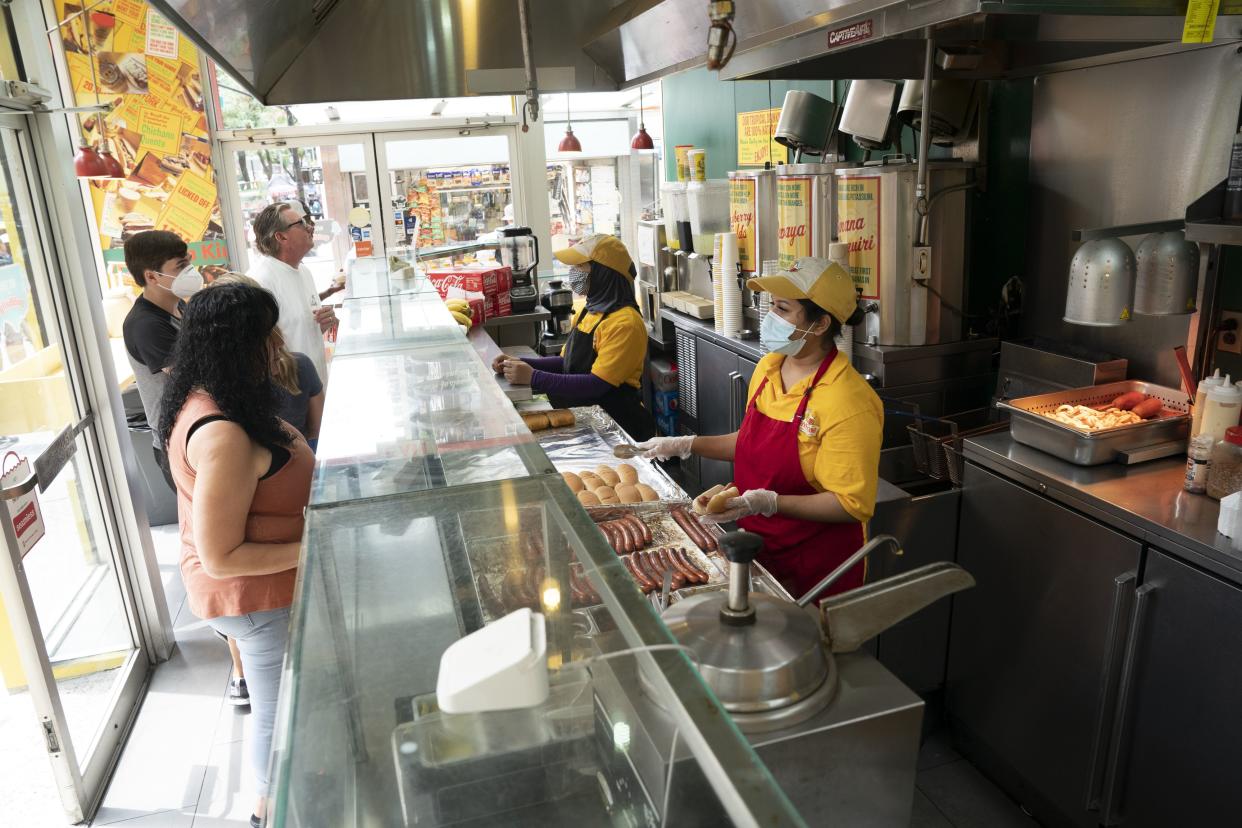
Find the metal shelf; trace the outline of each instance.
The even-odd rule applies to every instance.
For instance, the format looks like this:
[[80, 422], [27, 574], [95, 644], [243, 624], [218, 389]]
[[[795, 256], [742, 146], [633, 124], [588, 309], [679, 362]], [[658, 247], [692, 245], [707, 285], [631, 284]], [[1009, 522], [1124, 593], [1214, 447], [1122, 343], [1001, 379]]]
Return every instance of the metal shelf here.
[[1114, 238], [1141, 235], [1158, 232], [1167, 232], [1179, 230], [1186, 226], [1187, 222], [1181, 219], [1168, 220], [1102, 228], [1072, 230], [1070, 235], [1073, 241], [1089, 241], [1107, 238]]
[[1190, 241], [1213, 244], [1242, 246], [1242, 222], [1229, 222], [1221, 218], [1224, 209], [1225, 181], [1223, 180], [1213, 188], [1190, 205], [1186, 212], [1186, 238]]

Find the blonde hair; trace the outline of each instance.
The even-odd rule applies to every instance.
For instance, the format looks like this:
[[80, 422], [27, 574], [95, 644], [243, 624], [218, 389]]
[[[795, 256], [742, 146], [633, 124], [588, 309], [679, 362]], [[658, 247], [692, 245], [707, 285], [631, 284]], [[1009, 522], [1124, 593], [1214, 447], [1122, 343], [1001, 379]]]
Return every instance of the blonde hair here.
[[[297, 395], [301, 392], [297, 380], [298, 373], [296, 360], [286, 346], [280, 327], [276, 326], [272, 332], [275, 342], [272, 366], [272, 374], [277, 384], [292, 395]], [[259, 289], [264, 289], [257, 281], [244, 274], [230, 271], [215, 277], [208, 286], [228, 284], [240, 284]]]

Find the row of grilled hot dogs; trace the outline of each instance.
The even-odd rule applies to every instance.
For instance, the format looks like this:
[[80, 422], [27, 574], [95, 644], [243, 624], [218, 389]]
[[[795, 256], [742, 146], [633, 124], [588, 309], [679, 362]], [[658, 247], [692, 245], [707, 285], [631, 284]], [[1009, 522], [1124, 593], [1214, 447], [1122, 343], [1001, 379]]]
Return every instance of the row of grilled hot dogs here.
[[[598, 525], [608, 542], [618, 554], [629, 554], [645, 548], [653, 542], [652, 534], [648, 526], [635, 514], [628, 514], [618, 518], [601, 521]], [[688, 537], [705, 552], [716, 549], [716, 544], [714, 539], [697, 519], [680, 506], [671, 513], [674, 520]]]
[[676, 590], [691, 584], [707, 584], [710, 576], [697, 566], [683, 548], [661, 547], [653, 550], [643, 550], [620, 556], [627, 569], [645, 594], [662, 587], [665, 573], [671, 571], [671, 589]]

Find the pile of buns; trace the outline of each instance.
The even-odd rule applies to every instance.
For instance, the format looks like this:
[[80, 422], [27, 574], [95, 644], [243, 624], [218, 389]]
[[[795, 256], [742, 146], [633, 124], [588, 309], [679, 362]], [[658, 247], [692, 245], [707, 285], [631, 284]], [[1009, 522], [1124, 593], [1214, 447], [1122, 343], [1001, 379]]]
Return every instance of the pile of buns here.
[[535, 432], [547, 429], [574, 425], [576, 421], [574, 413], [567, 409], [554, 409], [549, 411], [529, 412], [520, 414], [523, 420], [530, 431]]
[[638, 482], [637, 470], [631, 465], [622, 463], [614, 468], [605, 464], [598, 465], [593, 473], [589, 471], [580, 473], [562, 472], [565, 481], [584, 506], [616, 505], [660, 500], [657, 492], [648, 485]]

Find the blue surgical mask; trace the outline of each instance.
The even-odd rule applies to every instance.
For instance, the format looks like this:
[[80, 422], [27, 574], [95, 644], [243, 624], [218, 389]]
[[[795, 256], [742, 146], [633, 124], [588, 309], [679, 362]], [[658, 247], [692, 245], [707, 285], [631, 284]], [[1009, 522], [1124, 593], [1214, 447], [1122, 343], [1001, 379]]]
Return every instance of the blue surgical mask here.
[[799, 329], [773, 311], [769, 311], [763, 318], [760, 328], [760, 342], [768, 351], [791, 356], [796, 355], [801, 349], [805, 342], [805, 338], [792, 339], [797, 332], [807, 334], [811, 331]]
[[578, 265], [574, 265], [569, 267], [568, 278], [568, 286], [575, 295], [586, 297], [587, 293], [587, 287], [590, 268]]

